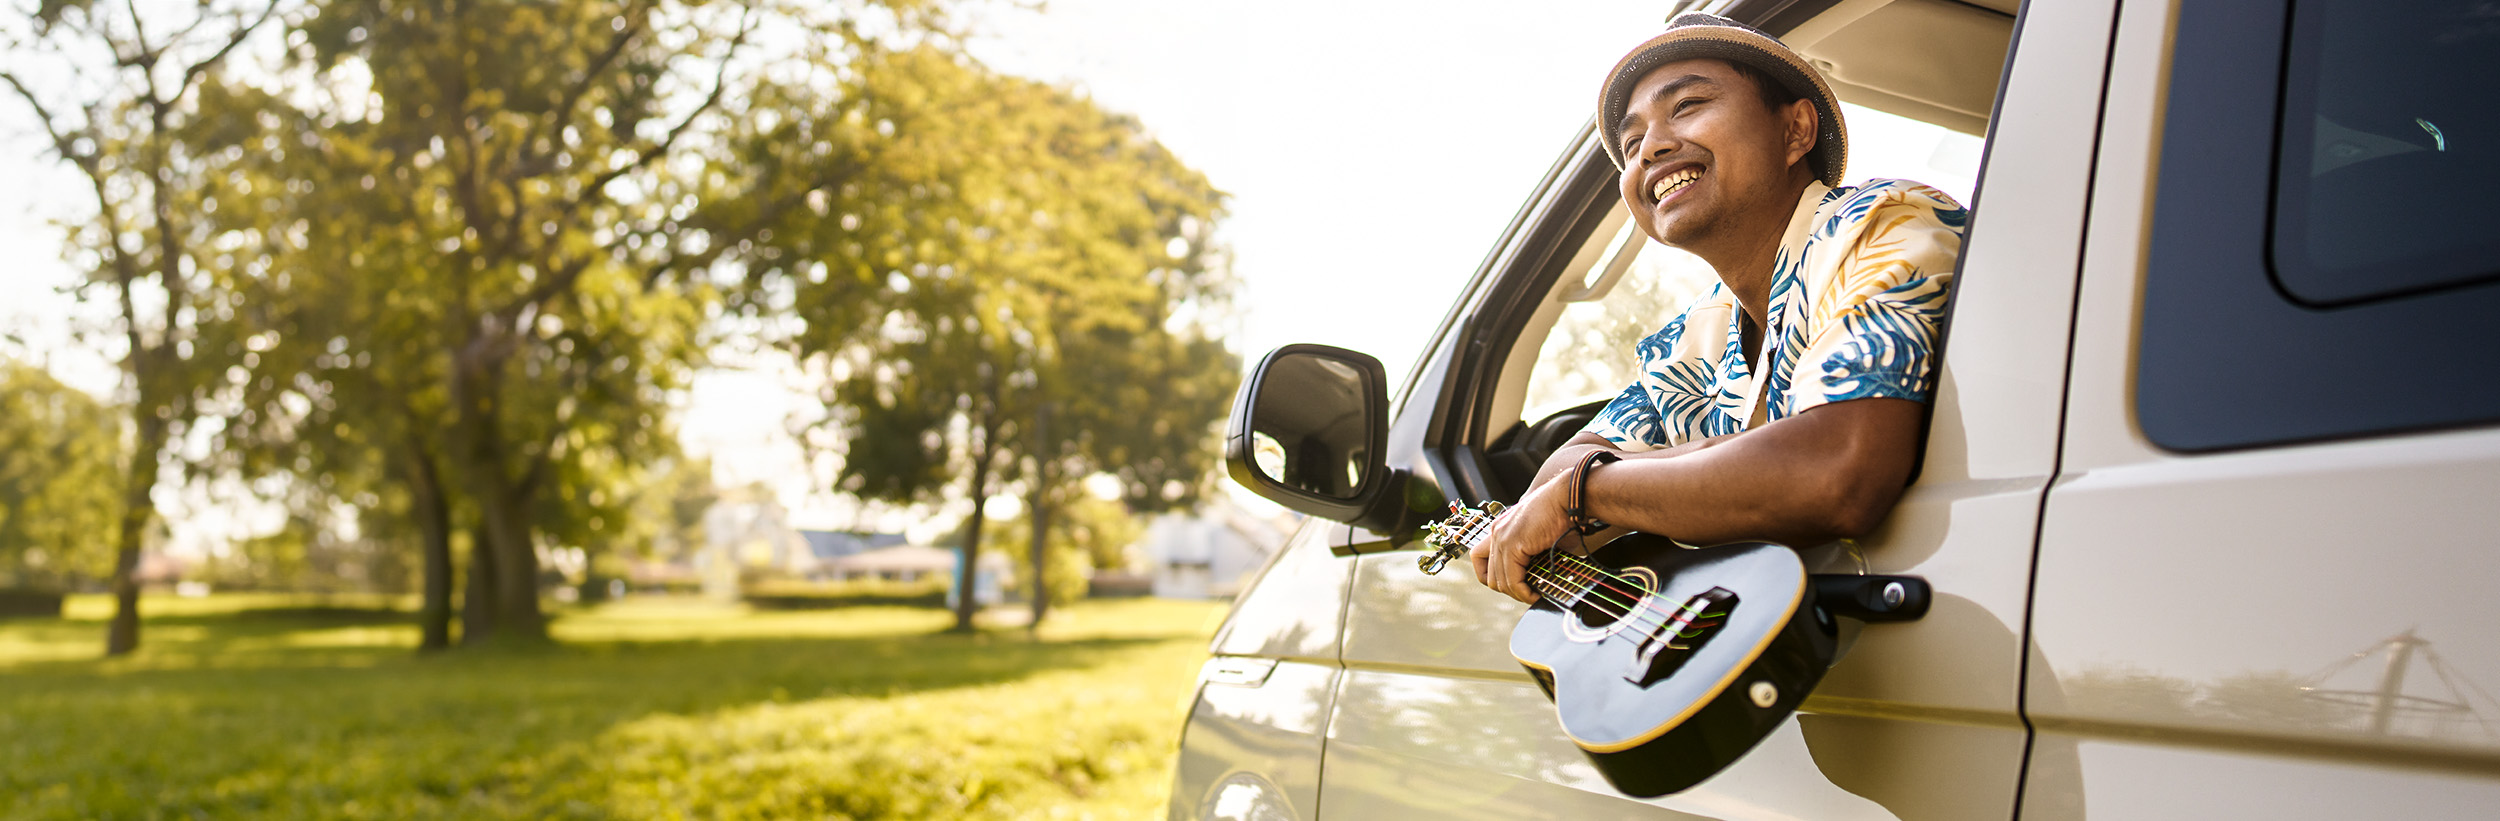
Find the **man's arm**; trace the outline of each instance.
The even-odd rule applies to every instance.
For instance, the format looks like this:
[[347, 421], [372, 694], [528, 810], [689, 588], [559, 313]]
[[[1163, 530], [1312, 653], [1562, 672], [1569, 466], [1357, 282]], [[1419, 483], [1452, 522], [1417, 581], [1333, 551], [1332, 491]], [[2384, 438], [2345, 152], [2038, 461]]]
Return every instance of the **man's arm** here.
[[1624, 460], [1633, 460], [1667, 458], [1684, 455], [1730, 441], [1739, 434], [1729, 434], [1692, 441], [1667, 448], [1638, 451], [1622, 451], [1604, 437], [1594, 433], [1584, 431], [1577, 434], [1549, 456], [1541, 466], [1530, 485], [1531, 491], [1571, 471], [1584, 455], [1595, 450], [1613, 450]]
[[[1879, 525], [1903, 492], [1912, 464], [1926, 405], [1907, 399], [1871, 398], [1826, 404], [1742, 434], [1699, 441], [1675, 458], [1649, 457], [1671, 451], [1648, 451], [1591, 472], [1585, 483], [1589, 515], [1613, 524], [1698, 545], [1753, 538], [1804, 546], [1865, 534]], [[1480, 582], [1523, 601], [1536, 600], [1523, 575], [1529, 559], [1547, 549], [1566, 532], [1569, 482], [1550, 481], [1567, 474], [1589, 447], [1604, 446], [1604, 439], [1583, 433], [1546, 462], [1535, 487], [1495, 523], [1491, 534], [1471, 554]]]

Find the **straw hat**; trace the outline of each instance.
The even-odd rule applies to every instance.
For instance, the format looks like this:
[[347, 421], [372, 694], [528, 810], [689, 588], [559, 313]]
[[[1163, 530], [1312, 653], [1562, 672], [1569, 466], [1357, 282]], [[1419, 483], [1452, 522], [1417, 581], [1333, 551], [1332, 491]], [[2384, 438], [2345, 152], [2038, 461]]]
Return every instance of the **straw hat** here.
[[1658, 66], [1685, 59], [1712, 58], [1748, 66], [1777, 81], [1797, 97], [1814, 102], [1821, 128], [1813, 155], [1822, 183], [1838, 187], [1846, 163], [1846, 132], [1838, 103], [1825, 78], [1809, 62], [1775, 38], [1742, 23], [1702, 12], [1686, 12], [1670, 20], [1666, 31], [1631, 50], [1609, 73], [1601, 92], [1598, 121], [1606, 151], [1619, 169], [1625, 165], [1619, 129], [1635, 87], [1646, 74]]

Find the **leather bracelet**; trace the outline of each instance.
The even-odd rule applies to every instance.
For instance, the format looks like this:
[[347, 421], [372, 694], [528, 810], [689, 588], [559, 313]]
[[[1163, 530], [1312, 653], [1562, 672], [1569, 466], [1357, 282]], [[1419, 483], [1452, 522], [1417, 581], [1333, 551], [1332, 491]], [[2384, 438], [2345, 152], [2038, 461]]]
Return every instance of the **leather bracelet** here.
[[1587, 474], [1597, 466], [1621, 460], [1620, 455], [1610, 450], [1596, 449], [1583, 456], [1573, 471], [1569, 506], [1566, 510], [1567, 518], [1582, 535], [1594, 534], [1607, 528], [1608, 524], [1587, 514], [1587, 507], [1585, 483]]

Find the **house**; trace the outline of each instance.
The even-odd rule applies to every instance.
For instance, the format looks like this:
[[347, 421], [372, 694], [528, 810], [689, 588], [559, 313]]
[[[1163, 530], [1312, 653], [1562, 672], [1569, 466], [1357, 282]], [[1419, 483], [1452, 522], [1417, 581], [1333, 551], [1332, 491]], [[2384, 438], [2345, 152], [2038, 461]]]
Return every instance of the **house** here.
[[817, 575], [827, 575], [834, 560], [872, 550], [903, 545], [909, 541], [904, 534], [854, 531], [808, 530], [803, 529], [797, 532], [804, 539], [808, 552], [823, 570]]
[[777, 501], [767, 498], [757, 501], [722, 501], [711, 506], [704, 514], [703, 525], [711, 562], [724, 561], [734, 567], [776, 571], [804, 575], [816, 569], [818, 562], [806, 539], [788, 523], [788, 511]]
[[1283, 543], [1300, 517], [1290, 514], [1273, 518], [1256, 516], [1230, 500], [1219, 498], [1193, 513], [1170, 513], [1157, 516], [1148, 525], [1138, 544], [1148, 561], [1154, 596], [1171, 598], [1231, 598]]

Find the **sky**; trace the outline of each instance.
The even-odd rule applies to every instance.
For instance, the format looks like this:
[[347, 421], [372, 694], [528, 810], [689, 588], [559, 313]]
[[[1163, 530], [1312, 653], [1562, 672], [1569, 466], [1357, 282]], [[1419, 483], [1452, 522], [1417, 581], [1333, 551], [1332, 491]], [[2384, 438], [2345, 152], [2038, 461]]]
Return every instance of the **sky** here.
[[[1419, 14], [1417, 4], [1369, 2], [1150, 2], [1146, 0], [1052, 0], [1041, 14], [999, 10], [978, 23], [973, 55], [1001, 71], [1077, 86], [1107, 109], [1133, 114], [1176, 155], [1231, 196], [1219, 234], [1242, 286], [1230, 342], [1247, 363], [1283, 344], [1317, 341], [1379, 356], [1397, 382], [1505, 224], [1593, 110], [1598, 82], [1623, 51], [1661, 30], [1668, 2], [1568, 2], [1527, 13], [1514, 3], [1444, 3]], [[726, 483], [763, 479], [781, 489], [806, 524], [852, 527], [849, 507], [807, 492], [799, 454], [778, 431], [800, 402], [769, 369], [712, 372], [697, 384], [685, 423], [690, 443], [710, 450]]]
[[[1053, 0], [1040, 12], [988, 5], [975, 24], [974, 56], [1005, 72], [1074, 85], [1107, 109], [1133, 114], [1176, 155], [1230, 195], [1228, 215], [1217, 230], [1242, 286], [1229, 342], [1248, 364], [1278, 345], [1312, 341], [1360, 350], [1381, 358], [1396, 385], [1507, 221], [1592, 112], [1599, 81], [1623, 52], [1661, 30], [1670, 2], [1444, 3]], [[98, 310], [54, 293], [72, 275], [58, 260], [59, 234], [44, 219], [76, 212], [79, 192], [75, 175], [40, 161], [23, 112], [0, 107], [0, 207], [0, 328], [26, 340], [0, 352], [34, 356], [74, 385], [105, 394], [117, 380], [109, 362], [67, 341], [67, 318]], [[681, 429], [688, 448], [714, 456], [716, 480], [727, 486], [760, 481], [774, 488], [802, 527], [913, 529], [930, 517], [863, 511], [813, 490], [785, 420], [807, 409], [771, 362], [743, 362], [705, 372], [686, 397]], [[1911, 176], [1966, 194], [1978, 159], [1976, 138], [1944, 137], [1864, 110], [1851, 110], [1852, 176]]]

